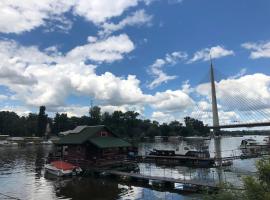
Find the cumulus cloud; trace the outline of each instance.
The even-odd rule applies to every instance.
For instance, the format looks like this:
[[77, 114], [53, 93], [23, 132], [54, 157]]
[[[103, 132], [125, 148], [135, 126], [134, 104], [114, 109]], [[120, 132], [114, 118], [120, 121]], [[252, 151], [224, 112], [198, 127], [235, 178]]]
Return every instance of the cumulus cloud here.
[[[19, 0], [2, 0], [0, 3], [0, 32], [5, 33], [21, 33], [26, 31], [30, 31], [38, 27], [43, 26], [48, 26], [46, 30], [51, 31], [58, 29], [66, 31], [72, 27], [72, 22], [66, 18], [65, 19], [65, 14], [72, 12], [74, 16], [80, 16], [88, 21], [93, 23], [98, 26], [110, 19], [114, 17], [120, 16], [127, 10], [132, 7], [137, 6], [140, 1], [145, 2], [147, 6], [149, 4], [149, 0], [113, 0], [115, 1], [107, 0], [90, 0], [92, 1], [84, 0], [44, 0], [40, 1], [32, 0], [28, 0], [27, 3], [23, 1]], [[135, 22], [122, 22], [130, 24]]]
[[46, 0], [40, 1], [30, 0], [26, 2], [18, 0], [8, 1], [10, 0], [4, 0], [0, 2], [0, 32], [7, 33], [20, 33], [25, 31], [29, 31], [40, 26], [45, 24], [47, 19], [53, 19], [58, 17], [62, 14], [70, 10], [73, 1], [57, 0]]
[[143, 10], [140, 10], [136, 11], [122, 20], [118, 23], [117, 24], [108, 22], [103, 23], [102, 26], [103, 30], [99, 32], [99, 36], [100, 34], [102, 36], [111, 34], [111, 33], [122, 29], [127, 26], [142, 25], [146, 24], [150, 24], [152, 17], [151, 15], [146, 14], [145, 10], [141, 9]]
[[0, 111], [7, 111], [14, 112], [20, 116], [27, 116], [30, 112], [31, 114], [31, 111], [28, 107], [24, 106], [15, 106], [5, 105], [0, 107]]
[[149, 66], [148, 74], [149, 73], [155, 79], [150, 83], [148, 84], [148, 88], [152, 89], [158, 86], [163, 83], [167, 83], [170, 80], [177, 78], [177, 76], [173, 75], [168, 75], [161, 69], [169, 65], [173, 65], [177, 64], [180, 60], [184, 60], [187, 58], [187, 54], [185, 52], [181, 52], [177, 51], [179, 52], [174, 52], [170, 54], [166, 54], [165, 58], [161, 59], [160, 58], [156, 60], [153, 64]]
[[[269, 107], [270, 103], [270, 76], [265, 75], [260, 73], [249, 75], [245, 75], [240, 77], [234, 78], [225, 79], [220, 81], [216, 83], [216, 93], [218, 101], [221, 103], [223, 109], [230, 111], [234, 110], [245, 111], [252, 110], [265, 109]], [[210, 87], [210, 83], [205, 83], [197, 86], [196, 89], [197, 93], [201, 95], [206, 96], [210, 99], [211, 92]]]
[[[13, 41], [0, 41], [0, 57], [1, 61], [0, 68], [0, 75], [1, 83], [6, 86], [15, 93], [15, 97], [22, 100], [29, 105], [45, 105], [56, 106], [63, 105], [67, 96], [75, 92], [96, 96], [97, 98], [108, 99], [113, 95], [118, 96], [113, 92], [118, 88], [119, 93], [128, 88], [128, 91], [135, 92], [137, 88], [133, 89], [132, 86], [136, 87], [138, 83], [134, 76], [129, 76], [126, 81], [108, 72], [100, 76], [95, 75], [95, 66], [83, 64], [88, 60], [102, 62], [110, 62], [121, 59], [123, 54], [133, 50], [133, 44], [129, 39], [127, 35], [111, 36], [105, 40], [98, 41], [74, 48], [65, 55], [58, 53], [56, 47], [51, 47], [42, 52], [36, 46], [25, 47], [20, 45]], [[120, 102], [124, 97], [119, 94], [115, 103]], [[99, 54], [101, 57], [95, 57], [95, 54]], [[106, 87], [111, 89], [105, 92]], [[133, 95], [122, 93], [124, 95]]]
[[[25, 105], [31, 107], [37, 107], [44, 104], [50, 112], [66, 112], [70, 115], [76, 115], [86, 113], [86, 108], [82, 107], [77, 109], [76, 106], [70, 106], [66, 105], [66, 100], [70, 95], [83, 96], [89, 96], [101, 102], [101, 107], [103, 111], [112, 111], [118, 109], [126, 111], [131, 109], [142, 113], [145, 105], [150, 105], [154, 108], [160, 109], [166, 111], [181, 110], [190, 105], [191, 98], [182, 90], [159, 92], [153, 95], [145, 94], [140, 87], [140, 81], [133, 75], [129, 75], [125, 77], [120, 77], [116, 76], [110, 72], [106, 72], [98, 75], [95, 70], [97, 66], [88, 64], [87, 60], [101, 62], [110, 62], [121, 58], [122, 54], [131, 50], [131, 48], [121, 47], [121, 45], [125, 45], [125, 41], [129, 42], [127, 35], [120, 35], [119, 37], [113, 36], [104, 40], [90, 39], [90, 43], [73, 49], [65, 54], [60, 53], [55, 46], [49, 47], [42, 52], [37, 46], [22, 46], [13, 41], [0, 41], [0, 69], [2, 76], [0, 76], [1, 85], [3, 85], [11, 91], [13, 100], [19, 100]], [[91, 56], [89, 56], [89, 52], [100, 51], [102, 59]], [[171, 56], [167, 56], [166, 62], [174, 63], [175, 61]], [[121, 55], [117, 57], [109, 55], [115, 51], [113, 54]]]
[[212, 48], [207, 48], [197, 51], [193, 56], [187, 63], [192, 63], [198, 61], [206, 61], [210, 60], [210, 54], [213, 59], [224, 57], [227, 56], [234, 55], [234, 51], [232, 50], [228, 50], [223, 47], [218, 45], [219, 46], [210, 47]]
[[168, 123], [172, 121], [176, 120], [174, 116], [170, 114], [158, 111], [154, 112], [153, 112], [151, 116], [151, 119], [157, 121], [161, 123]]
[[193, 105], [194, 101], [192, 100], [190, 96], [181, 90], [177, 90], [173, 91], [171, 90], [167, 90], [163, 92], [157, 92], [154, 97], [153, 96], [151, 100], [152, 104], [151, 103], [152, 107], [156, 109], [161, 110], [168, 112], [173, 112], [182, 111], [189, 108]]
[[270, 58], [270, 42], [262, 42], [256, 43], [248, 42], [243, 44], [242, 43], [242, 47], [246, 49], [251, 50], [250, 56], [248, 56], [252, 59], [266, 58]]
[[70, 62], [80, 62], [88, 60], [90, 60], [98, 62], [111, 62], [122, 59], [124, 54], [131, 52], [134, 48], [135, 48], [133, 43], [126, 34], [120, 34], [122, 35], [108, 37], [108, 38], [100, 40], [93, 40], [96, 38], [92, 37], [89, 37], [88, 40], [90, 43], [80, 46], [76, 47], [67, 53], [66, 58], [65, 56], [65, 61]]

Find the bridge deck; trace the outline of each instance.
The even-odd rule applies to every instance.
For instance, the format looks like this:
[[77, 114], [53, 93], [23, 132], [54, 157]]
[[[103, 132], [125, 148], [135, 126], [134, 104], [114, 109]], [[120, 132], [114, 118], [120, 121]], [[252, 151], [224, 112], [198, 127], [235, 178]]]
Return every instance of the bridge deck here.
[[266, 126], [270, 126], [270, 122], [256, 122], [254, 123], [249, 123], [233, 124], [222, 125], [216, 126], [209, 126], [210, 129], [218, 129], [223, 128], [221, 129], [228, 128], [232, 128], [247, 127], [257, 127]]

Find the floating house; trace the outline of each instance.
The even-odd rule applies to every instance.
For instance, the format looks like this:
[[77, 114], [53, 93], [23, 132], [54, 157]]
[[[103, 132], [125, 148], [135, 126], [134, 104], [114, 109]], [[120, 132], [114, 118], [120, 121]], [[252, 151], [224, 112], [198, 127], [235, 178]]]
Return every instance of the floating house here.
[[97, 161], [102, 159], [105, 160], [119, 159], [125, 157], [131, 149], [131, 144], [121, 139], [104, 125], [100, 125], [98, 126], [79, 126], [72, 130], [65, 132], [64, 136], [61, 137], [57, 143], [58, 155], [69, 160], [75, 159], [79, 159], [93, 161]]

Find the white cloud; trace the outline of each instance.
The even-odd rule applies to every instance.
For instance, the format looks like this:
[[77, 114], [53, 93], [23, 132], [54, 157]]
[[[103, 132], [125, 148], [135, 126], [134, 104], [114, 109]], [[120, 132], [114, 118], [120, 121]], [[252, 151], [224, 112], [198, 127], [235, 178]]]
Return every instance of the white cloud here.
[[137, 11], [136, 11], [122, 20], [118, 23], [117, 24], [108, 22], [103, 23], [102, 26], [103, 30], [99, 32], [99, 35], [107, 35], [111, 34], [111, 33], [122, 29], [127, 26], [141, 25], [145, 24], [149, 24], [152, 19], [152, 16], [145, 13], [145, 10], [139, 10]]
[[76, 2], [75, 0], [74, 13], [84, 17], [88, 20], [96, 24], [99, 24], [106, 21], [111, 18], [114, 17], [120, 16], [126, 10], [131, 7], [137, 6], [139, 0], [117, 0], [113, 1], [109, 0], [90, 0], [92, 1], [84, 0], [77, 0]]
[[160, 123], [168, 123], [172, 121], [176, 120], [174, 116], [170, 114], [161, 112], [159, 111], [155, 112], [153, 112], [151, 116], [151, 119], [159, 122]]
[[38, 27], [43, 26], [48, 26], [46, 31], [52, 31], [56, 29], [60, 29], [66, 31], [72, 26], [72, 22], [66, 18], [65, 19], [65, 14], [72, 11], [73, 15], [82, 17], [98, 26], [110, 19], [114, 17], [120, 16], [127, 10], [132, 7], [137, 6], [140, 1], [145, 2], [146, 5], [149, 5], [149, 0], [113, 0], [115, 1], [107, 0], [67, 0], [44, 0], [40, 1], [32, 0], [23, 1], [19, 0], [2, 0], [0, 3], [0, 32], [5, 33], [21, 33], [26, 31], [30, 31]]
[[210, 47], [212, 48], [207, 48], [197, 51], [193, 56], [187, 63], [192, 63], [198, 61], [206, 61], [210, 60], [210, 54], [213, 59], [224, 57], [227, 56], [234, 55], [234, 51], [232, 50], [228, 50], [223, 47], [218, 45], [219, 46]]
[[[70, 95], [87, 96], [102, 102], [101, 105], [102, 109], [107, 111], [116, 109], [127, 110], [133, 110], [143, 112], [144, 105], [150, 105], [154, 108], [165, 111], [182, 110], [189, 106], [192, 101], [186, 93], [181, 90], [160, 92], [153, 95], [145, 94], [140, 87], [140, 81], [133, 75], [129, 75], [125, 77], [118, 77], [109, 72], [98, 75], [95, 73], [96, 65], [85, 64], [86, 58], [95, 61], [93, 57], [89, 58], [87, 52], [84, 55], [84, 51], [88, 51], [92, 48], [99, 50], [104, 49], [105, 52], [108, 49], [124, 52], [126, 48], [110, 48], [111, 42], [99, 41], [99, 40], [89, 43], [86, 49], [84, 44], [81, 48], [77, 47], [80, 53], [71, 55], [72, 50], [65, 55], [57, 51], [57, 47], [53, 46], [41, 51], [37, 47], [33, 46], [28, 47], [22, 46], [13, 41], [1, 41], [0, 44], [0, 77], [1, 85], [6, 86], [14, 95], [10, 97], [14, 100], [19, 100], [25, 105], [31, 107], [37, 107], [44, 104], [50, 112], [66, 112], [70, 115], [76, 115], [85, 113], [86, 109], [82, 107], [81, 109], [66, 105], [65, 101]], [[172, 63], [177, 62], [170, 56], [166, 56], [166, 62]], [[113, 59], [103, 57], [103, 61], [110, 61]], [[115, 35], [107, 39], [118, 39]], [[127, 38], [127, 35], [122, 38]]]
[[[233, 110], [245, 111], [257, 109], [265, 109], [269, 107], [270, 103], [270, 76], [263, 74], [258, 73], [251, 75], [245, 75], [241, 77], [225, 79], [220, 81], [216, 83], [217, 98], [221, 105], [224, 110], [232, 111]], [[206, 96], [210, 99], [211, 92], [209, 83], [204, 83], [206, 84], [201, 84], [196, 87], [196, 92], [202, 95]]]
[[183, 0], [168, 0], [168, 3], [171, 4], [178, 4], [183, 2]]
[[173, 75], [168, 75], [161, 69], [168, 65], [173, 65], [177, 64], [180, 60], [184, 60], [187, 58], [187, 54], [184, 52], [174, 52], [170, 54], [166, 54], [165, 58], [161, 59], [158, 59], [151, 65], [149, 67], [148, 73], [155, 78], [154, 79], [149, 85], [148, 83], [148, 88], [152, 89], [158, 86], [163, 83], [167, 83], [170, 80], [177, 78], [177, 76]]
[[142, 115], [145, 113], [143, 113], [144, 111], [144, 107], [141, 105], [126, 105], [118, 106], [106, 105], [102, 106], [101, 104], [100, 108], [101, 106], [101, 111], [104, 112], [113, 113], [115, 111], [123, 111], [121, 112], [133, 111], [137, 112]]
[[2, 0], [0, 3], [0, 32], [7, 33], [20, 33], [25, 31], [29, 31], [42, 25], [46, 24], [46, 20], [57, 18], [62, 14], [68, 11], [71, 7], [72, 1], [58, 0], [41, 0], [43, 1], [28, 0], [27, 2], [19, 0], [12, 0], [14, 1], [6, 0]]
[[64, 59], [68, 62], [82, 62], [88, 60], [90, 60], [98, 62], [112, 62], [117, 60], [121, 60], [123, 57], [123, 55], [130, 52], [135, 48], [133, 43], [126, 34], [122, 34], [117, 36], [112, 36], [108, 38], [101, 40], [96, 40], [95, 41], [93, 37], [88, 38], [88, 42], [90, 39], [90, 43], [80, 46], [76, 47], [67, 53], [66, 57]]
[[238, 73], [228, 78], [230, 79], [234, 79], [239, 78], [245, 75], [247, 71], [247, 69], [246, 68], [242, 68]]
[[266, 42], [254, 43], [249, 42], [242, 44], [242, 47], [246, 49], [251, 50], [250, 57], [251, 59], [266, 58], [270, 58], [270, 42]]
[[4, 105], [6, 106], [1, 106], [0, 109], [0, 111], [5, 111], [14, 112], [20, 116], [27, 116], [30, 112], [31, 114], [31, 110], [24, 106], [18, 106]]
[[151, 97], [152, 107], [158, 110], [160, 110], [168, 112], [174, 112], [183, 111], [191, 107], [193, 104], [194, 103], [190, 96], [181, 90], [177, 90], [173, 91], [171, 90], [167, 90], [163, 92], [158, 92], [152, 97]]

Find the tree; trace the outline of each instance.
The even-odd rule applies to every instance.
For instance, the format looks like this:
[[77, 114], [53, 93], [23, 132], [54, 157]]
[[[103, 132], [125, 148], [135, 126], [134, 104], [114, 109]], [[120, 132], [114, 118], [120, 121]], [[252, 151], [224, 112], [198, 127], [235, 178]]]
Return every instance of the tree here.
[[97, 125], [101, 123], [101, 111], [100, 107], [96, 106], [95, 106], [91, 108], [89, 112], [91, 121], [90, 120], [90, 125]]
[[248, 176], [243, 179], [244, 185], [244, 189], [242, 192], [231, 189], [230, 190], [226, 189], [226, 188], [217, 194], [205, 196], [204, 200], [269, 200], [270, 198], [270, 158], [263, 158], [257, 162], [258, 177], [256, 178], [249, 176]]
[[38, 128], [37, 132], [39, 137], [40, 137], [44, 136], [45, 130], [46, 132], [47, 120], [47, 115], [45, 114], [46, 108], [45, 106], [40, 106], [38, 117]]
[[60, 132], [69, 130], [74, 128], [77, 125], [74, 125], [75, 123], [76, 122], [72, 123], [71, 119], [73, 118], [69, 118], [66, 113], [60, 113], [62, 114], [56, 113], [55, 117], [54, 118], [53, 129], [53, 133], [58, 134]]
[[38, 135], [38, 116], [37, 114], [29, 113], [29, 114], [26, 119], [26, 134], [29, 136], [33, 136]]
[[205, 136], [209, 134], [210, 133], [210, 129], [206, 126], [204, 126], [203, 122], [193, 118], [189, 117], [185, 117], [184, 119], [186, 126], [187, 129], [190, 135], [198, 135]]

